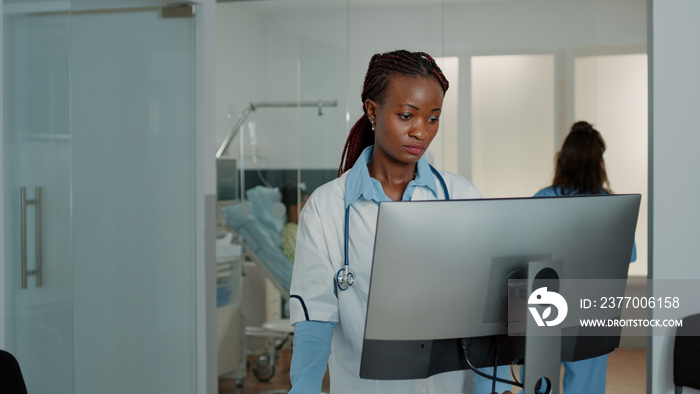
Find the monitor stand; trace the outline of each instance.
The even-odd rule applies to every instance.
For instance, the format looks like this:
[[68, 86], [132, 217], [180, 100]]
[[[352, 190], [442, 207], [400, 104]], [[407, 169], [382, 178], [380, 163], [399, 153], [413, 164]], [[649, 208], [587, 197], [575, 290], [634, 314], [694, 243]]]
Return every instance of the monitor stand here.
[[[525, 341], [524, 378], [524, 394], [533, 394], [537, 393], [550, 394], [559, 394], [561, 342], [561, 329], [556, 327], [544, 327], [538, 326], [536, 321], [529, 309], [532, 305], [525, 305], [525, 331], [526, 337]], [[562, 269], [562, 261], [550, 260], [528, 262], [527, 294], [531, 295], [536, 290], [547, 285], [547, 291], [558, 292]], [[546, 316], [539, 321], [546, 324]], [[525, 304], [530, 301], [526, 299]]]

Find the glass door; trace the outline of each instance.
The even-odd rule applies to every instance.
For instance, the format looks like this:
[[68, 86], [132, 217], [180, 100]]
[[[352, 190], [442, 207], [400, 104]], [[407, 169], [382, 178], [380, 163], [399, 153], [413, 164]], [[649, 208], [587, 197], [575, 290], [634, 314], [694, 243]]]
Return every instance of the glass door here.
[[73, 393], [73, 323], [70, 212], [70, 157], [71, 141], [69, 113], [69, 76], [70, 16], [66, 13], [53, 13], [46, 10], [30, 14], [6, 5], [3, 26], [3, 166], [4, 194], [3, 198], [5, 246], [4, 251], [5, 269], [6, 347], [20, 360], [29, 392]]
[[71, 92], [72, 251], [74, 284], [75, 382], [77, 393], [133, 392], [152, 393], [195, 393], [194, 296], [194, 22], [193, 18], [163, 18], [161, 8], [132, 12], [76, 11], [72, 17]]
[[[165, 14], [160, 6], [135, 9], [94, 1], [69, 2], [70, 9], [38, 9], [36, 3], [22, 12], [22, 2], [4, 6], [3, 173], [5, 244], [6, 344], [19, 361], [30, 392], [75, 393], [196, 393], [197, 359], [195, 329], [195, 128], [194, 19], [184, 10]], [[50, 1], [41, 3], [56, 8]]]

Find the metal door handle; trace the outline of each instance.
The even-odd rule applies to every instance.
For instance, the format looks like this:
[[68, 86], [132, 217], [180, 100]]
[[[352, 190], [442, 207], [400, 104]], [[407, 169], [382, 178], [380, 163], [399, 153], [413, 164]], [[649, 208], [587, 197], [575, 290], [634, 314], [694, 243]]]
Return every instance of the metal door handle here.
[[[26, 187], [20, 187], [21, 201], [21, 260], [22, 282], [22, 289], [26, 289], [28, 276], [36, 275], [36, 287], [42, 287], [42, 274], [41, 223], [41, 188], [36, 186], [35, 193], [35, 199], [26, 199]], [[34, 270], [27, 270], [27, 232], [26, 213], [27, 205], [36, 205], [36, 265]]]

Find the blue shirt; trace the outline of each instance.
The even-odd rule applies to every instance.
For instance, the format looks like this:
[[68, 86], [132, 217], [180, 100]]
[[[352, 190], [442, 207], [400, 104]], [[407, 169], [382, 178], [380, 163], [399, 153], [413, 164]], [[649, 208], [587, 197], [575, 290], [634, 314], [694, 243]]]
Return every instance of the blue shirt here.
[[[358, 199], [362, 198], [366, 200], [371, 200], [378, 204], [381, 202], [390, 201], [392, 200], [386, 195], [380, 182], [370, 176], [368, 166], [374, 150], [374, 145], [366, 147], [350, 171], [346, 180], [345, 201], [345, 209]], [[437, 186], [428, 162], [422, 157], [417, 163], [415, 178], [409, 182], [402, 197], [402, 201], [410, 201], [416, 187], [426, 187], [431, 190], [435, 198], [438, 198]]]
[[[335, 322], [311, 321], [296, 322], [293, 344], [293, 356], [290, 368], [290, 376], [292, 387], [290, 394], [301, 393], [320, 392], [322, 379], [325, 373], [330, 353], [330, 347], [332, 336], [335, 326]], [[345, 208], [349, 207], [353, 202], [362, 199], [378, 203], [391, 200], [386, 194], [380, 182], [370, 176], [368, 166], [373, 154], [374, 146], [369, 146], [362, 153], [348, 174], [345, 186]], [[438, 198], [437, 186], [428, 162], [422, 157], [417, 163], [415, 178], [409, 182], [402, 197], [402, 201], [410, 201], [417, 187], [426, 187]]]

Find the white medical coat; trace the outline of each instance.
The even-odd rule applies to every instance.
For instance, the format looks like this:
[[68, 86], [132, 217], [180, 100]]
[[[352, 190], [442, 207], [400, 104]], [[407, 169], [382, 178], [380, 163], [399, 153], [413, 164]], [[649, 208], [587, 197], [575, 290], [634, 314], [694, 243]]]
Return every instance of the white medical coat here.
[[[335, 276], [344, 265], [345, 185], [349, 170], [339, 178], [321, 186], [313, 192], [301, 212], [297, 237], [296, 254], [290, 293], [290, 314], [292, 324], [306, 320], [329, 321], [336, 322], [332, 340], [329, 367], [332, 394], [355, 393], [398, 394], [427, 393], [461, 393], [464, 384], [465, 371], [448, 372], [419, 380], [369, 380], [359, 378], [361, 356], [378, 207], [375, 202], [359, 199], [350, 205], [349, 222], [349, 267], [355, 278], [354, 284], [344, 291], [336, 291]], [[446, 183], [451, 199], [464, 199], [481, 198], [481, 193], [471, 182], [456, 174], [440, 172]], [[433, 193], [428, 187], [416, 187], [411, 200], [435, 200]], [[444, 199], [443, 190], [436, 177], [438, 199]], [[427, 243], [430, 235], [426, 234]]]

